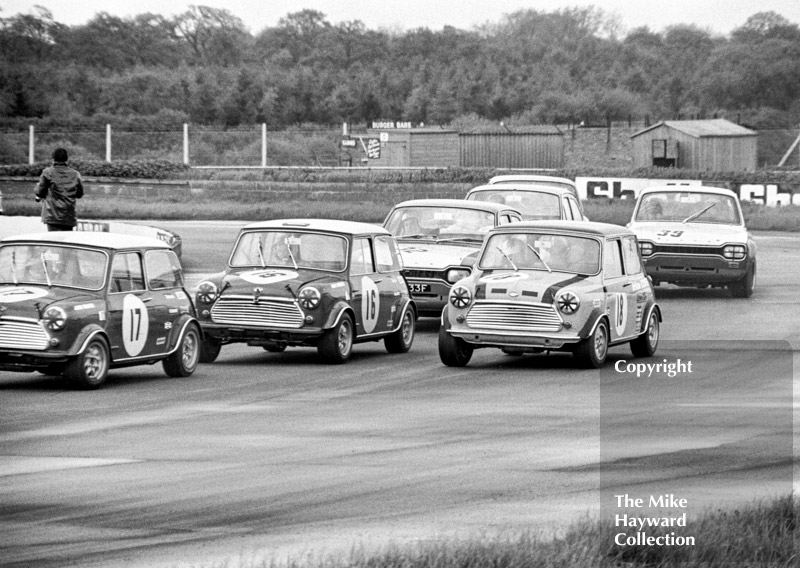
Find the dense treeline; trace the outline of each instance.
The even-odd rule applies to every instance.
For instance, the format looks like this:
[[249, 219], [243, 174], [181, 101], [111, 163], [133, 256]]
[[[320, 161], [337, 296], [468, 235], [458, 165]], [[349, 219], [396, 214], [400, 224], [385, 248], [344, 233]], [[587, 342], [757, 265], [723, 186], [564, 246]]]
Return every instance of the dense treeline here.
[[657, 34], [644, 26], [620, 35], [618, 21], [597, 8], [572, 8], [549, 12], [526, 10], [506, 15], [501, 21], [469, 30], [446, 27], [438, 32], [423, 28], [403, 32], [367, 29], [360, 20], [333, 24], [320, 11], [306, 10], [286, 15], [277, 24], [252, 35], [243, 21], [226, 10], [194, 5], [186, 12], [170, 19], [149, 13], [125, 19], [100, 12], [85, 25], [69, 26], [56, 22], [45, 8], [0, 19], [0, 125], [19, 126], [32, 122], [55, 127], [109, 123], [151, 129], [173, 127], [184, 122], [230, 127], [265, 122], [274, 128], [305, 124], [363, 123], [382, 118], [476, 129], [498, 124], [601, 123], [611, 120], [731, 116], [755, 128], [795, 127], [800, 121], [800, 27], [775, 12], [758, 12], [725, 37], [691, 25], [672, 26]]

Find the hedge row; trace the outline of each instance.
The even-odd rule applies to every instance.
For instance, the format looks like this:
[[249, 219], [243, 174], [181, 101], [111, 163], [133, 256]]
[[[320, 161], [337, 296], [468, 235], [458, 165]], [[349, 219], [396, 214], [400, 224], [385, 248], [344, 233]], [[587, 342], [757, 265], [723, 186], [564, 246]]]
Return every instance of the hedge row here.
[[[363, 168], [345, 169], [303, 168], [232, 169], [193, 169], [186, 165], [163, 160], [137, 161], [118, 161], [112, 162], [71, 160], [69, 164], [79, 170], [84, 177], [229, 181], [319, 182], [324, 183], [462, 183], [478, 185], [484, 183], [493, 175], [531, 172], [482, 168], [376, 169]], [[550, 175], [574, 179], [578, 177], [609, 177], [671, 179], [699, 179], [707, 182], [761, 184], [800, 184], [800, 171], [706, 172], [669, 168], [607, 169], [584, 170], [577, 169], [542, 172]], [[38, 177], [49, 162], [0, 166], [0, 176]]]

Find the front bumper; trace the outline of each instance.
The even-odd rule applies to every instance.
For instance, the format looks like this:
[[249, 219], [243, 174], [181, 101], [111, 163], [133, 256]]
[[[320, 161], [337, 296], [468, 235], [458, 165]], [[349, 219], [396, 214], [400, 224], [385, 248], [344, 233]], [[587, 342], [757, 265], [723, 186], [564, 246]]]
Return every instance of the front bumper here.
[[224, 343], [244, 342], [256, 345], [263, 344], [283, 343], [290, 345], [314, 345], [327, 330], [317, 327], [312, 327], [297, 329], [284, 329], [249, 326], [233, 326], [201, 321], [200, 325], [205, 335]]
[[26, 351], [6, 351], [0, 351], [0, 370], [4, 371], [19, 372], [29, 372], [46, 368], [54, 364], [65, 363], [70, 360], [70, 355], [62, 351], [46, 353]]
[[741, 280], [747, 272], [748, 259], [738, 261], [728, 260], [718, 256], [704, 255], [676, 255], [663, 253], [644, 258], [645, 270], [655, 283], [664, 282], [679, 284], [699, 284], [722, 285]]
[[528, 332], [498, 332], [497, 330], [475, 329], [452, 328], [448, 331], [452, 336], [460, 338], [471, 345], [482, 347], [508, 347], [525, 348], [541, 350], [553, 350], [567, 348], [582, 341], [580, 337], [571, 333], [536, 334]]

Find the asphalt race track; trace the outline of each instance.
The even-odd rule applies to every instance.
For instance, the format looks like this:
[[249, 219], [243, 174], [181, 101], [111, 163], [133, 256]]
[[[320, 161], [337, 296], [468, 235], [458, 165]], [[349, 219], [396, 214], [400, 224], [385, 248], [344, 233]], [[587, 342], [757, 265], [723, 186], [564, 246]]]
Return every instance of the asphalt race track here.
[[[354, 544], [366, 547], [535, 529], [549, 534], [586, 515], [614, 521], [614, 495], [671, 495], [686, 499], [691, 535], [691, 519], [709, 508], [721, 508], [792, 492], [798, 448], [793, 441], [800, 321], [800, 236], [772, 233], [757, 234], [759, 275], [752, 299], [732, 299], [727, 291], [659, 287], [656, 294], [664, 313], [660, 350], [653, 359], [633, 360], [627, 347], [616, 347], [602, 371], [581, 370], [565, 355], [512, 357], [495, 350], [478, 350], [466, 369], [445, 368], [438, 359], [436, 319], [419, 320], [415, 342], [409, 354], [389, 355], [381, 343], [356, 344], [351, 361], [341, 367], [321, 364], [312, 348], [273, 354], [254, 347], [225, 346], [217, 362], [184, 379], [167, 379], [160, 365], [113, 370], [103, 390], [73, 392], [51, 377], [0, 372], [0, 566], [208, 566], [350, 551]], [[222, 266], [240, 223], [157, 223], [183, 236], [185, 265], [191, 285]], [[683, 372], [658, 371], [637, 377], [629, 363], [684, 363]]]

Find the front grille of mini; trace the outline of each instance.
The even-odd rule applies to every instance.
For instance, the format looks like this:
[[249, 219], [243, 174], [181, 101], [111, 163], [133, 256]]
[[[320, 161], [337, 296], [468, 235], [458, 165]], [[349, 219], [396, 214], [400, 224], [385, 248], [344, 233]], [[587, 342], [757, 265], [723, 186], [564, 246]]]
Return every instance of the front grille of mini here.
[[562, 322], [553, 305], [537, 303], [512, 303], [478, 302], [470, 310], [467, 316], [466, 322], [468, 326], [474, 328], [504, 330], [554, 332], [560, 330]]
[[303, 324], [303, 314], [295, 302], [289, 300], [285, 301], [259, 298], [256, 303], [252, 298], [222, 298], [212, 307], [211, 314], [213, 323], [240, 326], [270, 327], [279, 328], [300, 328]]
[[38, 321], [0, 318], [0, 348], [5, 349], [13, 349], [41, 351], [47, 349], [50, 339], [47, 333]]

